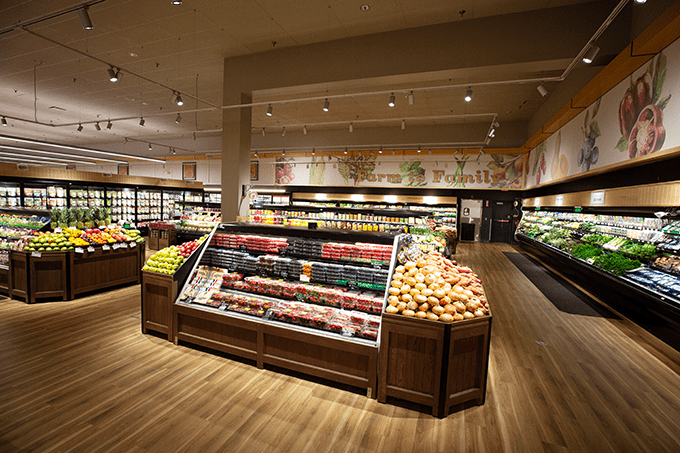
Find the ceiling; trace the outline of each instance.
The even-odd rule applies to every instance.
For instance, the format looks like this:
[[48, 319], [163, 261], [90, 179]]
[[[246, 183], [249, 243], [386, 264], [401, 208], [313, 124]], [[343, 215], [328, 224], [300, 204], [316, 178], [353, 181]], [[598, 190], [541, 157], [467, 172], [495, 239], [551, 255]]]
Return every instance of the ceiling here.
[[[174, 138], [219, 136], [222, 122], [223, 59], [279, 49], [398, 30], [585, 3], [585, 0], [189, 0], [176, 7], [168, 0], [100, 0], [88, 7], [94, 30], [84, 30], [76, 10], [48, 17], [83, 4], [84, 0], [2, 0], [0, 8], [0, 62], [0, 115], [6, 116], [9, 127], [0, 129], [1, 134], [96, 148], [122, 144], [127, 140], [159, 143]], [[570, 63], [569, 59], [542, 60], [538, 61], [419, 74], [322, 86], [311, 86], [254, 93], [253, 101], [266, 104], [253, 107], [252, 132], [291, 130], [330, 130], [347, 128], [349, 122], [356, 121], [355, 127], [397, 127], [405, 117], [410, 124], [437, 126], [449, 124], [490, 123], [493, 118], [489, 113], [498, 113], [498, 120], [527, 123], [549, 97], [540, 97], [534, 84], [494, 85], [477, 91], [472, 103], [460, 102], [469, 81], [479, 82], [559, 76]], [[333, 109], [326, 114], [321, 113], [322, 100], [276, 103], [277, 102], [331, 96]], [[157, 157], [168, 156], [169, 149], [139, 147], [133, 153]], [[116, 84], [107, 80], [108, 64], [120, 69], [122, 77]], [[172, 104], [173, 91], [180, 92], [185, 102], [182, 107]], [[386, 106], [390, 90], [396, 91], [397, 103], [393, 109]], [[408, 107], [405, 90], [414, 90], [417, 102]], [[266, 116], [267, 102], [275, 103], [276, 116]], [[552, 93], [560, 82], [549, 82], [545, 87]], [[603, 7], [611, 10], [612, 1], [602, 1]], [[449, 89], [430, 89], [445, 85], [456, 86]], [[369, 11], [362, 11], [362, 4], [370, 5]], [[102, 130], [94, 129], [98, 120]], [[138, 126], [143, 116], [145, 127]], [[181, 122], [174, 121], [180, 112]]]

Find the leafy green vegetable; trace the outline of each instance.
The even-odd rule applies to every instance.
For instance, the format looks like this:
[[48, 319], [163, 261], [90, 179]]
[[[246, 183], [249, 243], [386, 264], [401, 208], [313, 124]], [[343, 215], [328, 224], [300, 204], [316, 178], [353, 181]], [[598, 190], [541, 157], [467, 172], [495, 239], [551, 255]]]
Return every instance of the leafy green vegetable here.
[[636, 260], [632, 260], [618, 253], [610, 253], [595, 257], [593, 263], [596, 266], [605, 271], [613, 273], [616, 275], [621, 275], [627, 271], [640, 267], [641, 265], [640, 261]]
[[593, 258], [598, 256], [604, 253], [600, 249], [592, 245], [588, 244], [578, 244], [572, 252], [572, 255], [577, 258], [584, 259], [584, 260]]

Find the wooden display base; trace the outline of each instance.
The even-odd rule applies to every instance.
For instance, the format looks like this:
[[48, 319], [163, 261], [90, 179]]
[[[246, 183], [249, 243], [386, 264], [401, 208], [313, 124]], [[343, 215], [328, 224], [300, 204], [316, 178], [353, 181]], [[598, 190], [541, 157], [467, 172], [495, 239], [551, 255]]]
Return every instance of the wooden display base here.
[[9, 291], [9, 268], [0, 267], [0, 292], [7, 293], [8, 295]]
[[408, 318], [401, 315], [383, 313], [382, 317], [378, 395], [378, 401], [385, 403], [388, 396], [432, 407], [432, 415], [437, 416], [447, 415], [452, 406], [472, 401], [483, 405], [485, 396], [490, 336], [491, 316], [448, 324], [432, 321]]
[[373, 397], [376, 389], [378, 349], [375, 345], [352, 341], [338, 336], [328, 335], [309, 329], [286, 326], [253, 318], [226, 313], [220, 313], [198, 307], [179, 304], [174, 305], [174, 318], [175, 342], [181, 341], [214, 349], [255, 361], [259, 369], [268, 364], [311, 375], [332, 381], [366, 389], [368, 397]]
[[22, 298], [28, 303], [34, 303], [37, 299], [58, 298], [69, 301], [81, 293], [105, 289], [129, 283], [138, 283], [140, 279], [144, 246], [143, 242], [134, 247], [125, 249], [121, 248], [105, 251], [98, 247], [94, 252], [76, 253], [72, 251], [50, 251], [34, 252], [14, 251], [10, 252], [9, 281], [9, 293], [11, 298]]
[[173, 340], [173, 313], [172, 308], [174, 301], [177, 297], [178, 287], [178, 282], [174, 280], [172, 275], [160, 274], [156, 272], [142, 271], [141, 295], [142, 301], [141, 305], [142, 327], [142, 331], [145, 335], [149, 330], [165, 334], [170, 342]]

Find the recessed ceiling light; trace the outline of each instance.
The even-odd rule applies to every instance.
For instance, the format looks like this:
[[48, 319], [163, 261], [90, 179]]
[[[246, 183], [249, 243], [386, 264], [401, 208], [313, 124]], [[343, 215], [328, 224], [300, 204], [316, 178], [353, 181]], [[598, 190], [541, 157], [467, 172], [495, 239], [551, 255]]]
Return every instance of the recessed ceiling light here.
[[361, 11], [366, 12], [370, 10], [370, 6], [367, 4], [362, 4], [360, 7]]
[[171, 4], [174, 5], [182, 5], [182, 0], [171, 0]]

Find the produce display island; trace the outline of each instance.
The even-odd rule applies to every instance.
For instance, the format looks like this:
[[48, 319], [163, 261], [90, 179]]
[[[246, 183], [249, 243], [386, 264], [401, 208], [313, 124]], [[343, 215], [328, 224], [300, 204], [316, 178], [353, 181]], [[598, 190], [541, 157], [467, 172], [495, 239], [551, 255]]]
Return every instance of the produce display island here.
[[[235, 223], [219, 225], [193, 254], [170, 275], [163, 267], [142, 271], [142, 330], [159, 332], [177, 344], [192, 344], [217, 350], [253, 361], [258, 368], [271, 365], [363, 389], [367, 395], [385, 402], [387, 397], [394, 397], [431, 406], [433, 415], [441, 416], [462, 403], [484, 404], [490, 328], [490, 317], [479, 279], [468, 269], [449, 262], [443, 273], [451, 283], [446, 283], [435, 268], [427, 279], [440, 278], [441, 282], [431, 281], [429, 292], [442, 298], [430, 307], [414, 307], [431, 318], [410, 317], [408, 310], [385, 313], [397, 309], [390, 298], [401, 264], [416, 255], [445, 265], [445, 257], [435, 252], [423, 252], [411, 236], [341, 230], [334, 231]], [[440, 286], [447, 294], [433, 293]]]

